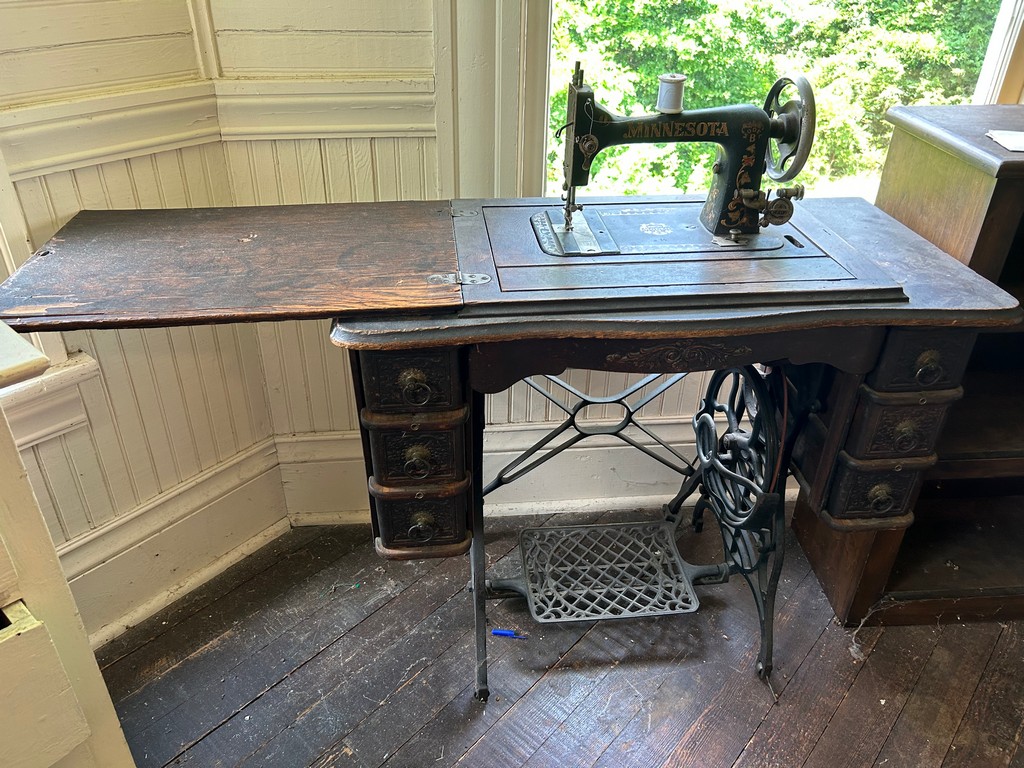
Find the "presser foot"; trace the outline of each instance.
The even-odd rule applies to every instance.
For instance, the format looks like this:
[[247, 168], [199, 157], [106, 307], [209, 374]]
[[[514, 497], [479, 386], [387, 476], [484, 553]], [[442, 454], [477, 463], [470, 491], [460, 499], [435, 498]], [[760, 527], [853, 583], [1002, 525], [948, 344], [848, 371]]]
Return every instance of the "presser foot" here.
[[570, 222], [552, 211], [541, 212], [533, 215], [530, 220], [539, 244], [544, 251], [550, 255], [563, 256], [595, 256], [620, 254], [620, 248], [597, 210], [590, 210], [585, 216], [580, 205], [577, 215]]

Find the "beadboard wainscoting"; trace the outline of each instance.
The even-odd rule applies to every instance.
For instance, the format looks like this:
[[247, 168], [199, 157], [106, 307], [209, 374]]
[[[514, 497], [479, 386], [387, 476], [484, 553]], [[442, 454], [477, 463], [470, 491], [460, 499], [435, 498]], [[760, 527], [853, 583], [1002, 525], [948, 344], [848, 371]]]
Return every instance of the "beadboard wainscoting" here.
[[[6, 31], [0, 61], [0, 275], [10, 272], [81, 209], [200, 207], [465, 198], [541, 194], [544, 171], [549, 0], [403, 0], [394, 3], [255, 0], [0, 0]], [[267, 324], [68, 332], [40, 342], [63, 373], [60, 385], [25, 390], [13, 412], [22, 457], [93, 642], [101, 644], [290, 526], [366, 520], [366, 482], [347, 355], [330, 344], [325, 320]], [[604, 503], [656, 503], [676, 490], [679, 477], [618, 441], [605, 439], [569, 451], [514, 486], [494, 492], [493, 511]], [[519, 385], [488, 400], [487, 469], [499, 468], [515, 450], [533, 445], [563, 414], [529, 388]], [[702, 386], [699, 375], [642, 413], [690, 452], [688, 423]], [[570, 382], [597, 394], [619, 391], [629, 379], [625, 375], [570, 372]], [[621, 408], [588, 408], [588, 418], [618, 421]]]

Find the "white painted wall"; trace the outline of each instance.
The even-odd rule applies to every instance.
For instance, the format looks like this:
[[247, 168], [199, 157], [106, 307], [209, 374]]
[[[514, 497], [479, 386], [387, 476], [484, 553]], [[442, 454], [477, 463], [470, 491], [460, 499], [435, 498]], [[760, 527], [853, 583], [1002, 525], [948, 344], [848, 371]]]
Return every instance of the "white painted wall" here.
[[[0, 10], [0, 275], [8, 273], [81, 209], [190, 207], [538, 195], [543, 175], [549, 0], [349, 0], [332, 3], [310, 0], [1, 0]], [[275, 324], [68, 333], [44, 342], [52, 359], [72, 353], [43, 383], [4, 397], [18, 426], [19, 448], [93, 643], [102, 642], [279, 533], [290, 524], [366, 520], [365, 480], [346, 356], [327, 342], [327, 323], [310, 321]], [[675, 479], [611, 446], [598, 460], [576, 451], [514, 493], [504, 491], [494, 499], [504, 505], [611, 495], [643, 498], [671, 492]], [[489, 400], [488, 418], [495, 427], [489, 465], [496, 465], [517, 445], [528, 445], [555, 414], [527, 389], [519, 387]], [[670, 424], [687, 419], [701, 385], [695, 380], [650, 416]], [[603, 392], [623, 383], [622, 375], [576, 373], [573, 378]]]

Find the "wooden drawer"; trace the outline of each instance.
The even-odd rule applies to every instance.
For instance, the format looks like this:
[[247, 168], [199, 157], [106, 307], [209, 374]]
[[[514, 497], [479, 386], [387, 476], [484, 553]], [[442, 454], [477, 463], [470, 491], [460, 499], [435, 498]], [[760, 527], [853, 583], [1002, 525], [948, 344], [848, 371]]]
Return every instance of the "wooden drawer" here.
[[951, 389], [960, 385], [977, 333], [969, 331], [956, 332], [945, 330], [940, 332], [930, 329], [897, 329], [890, 332], [885, 342], [879, 364], [868, 377], [867, 382], [875, 391], [909, 391]]
[[839, 456], [829, 495], [827, 507], [828, 513], [835, 519], [867, 518], [882, 519], [900, 516], [910, 512], [920, 486], [923, 471], [934, 465], [936, 459], [934, 455], [896, 460], [862, 460], [853, 458], [843, 450]]
[[379, 485], [374, 478], [370, 478], [369, 488], [380, 533], [380, 545], [387, 550], [415, 550], [414, 557], [449, 556], [455, 553], [442, 545], [470, 546], [468, 519], [471, 486], [468, 475], [459, 482], [443, 485], [390, 487]]
[[905, 393], [881, 393], [863, 385], [859, 392], [857, 408], [851, 425], [845, 449], [850, 456], [863, 459], [924, 456], [932, 453], [945, 420], [949, 405], [962, 397], [964, 391], [958, 387], [954, 389]]
[[0, 697], [3, 714], [0, 718], [1, 763], [7, 768], [27, 768], [31, 766], [50, 765], [62, 758], [90, 735], [90, 728], [46, 627], [32, 615], [23, 602], [17, 601], [0, 609]]
[[387, 353], [383, 352], [362, 352], [359, 356], [365, 402], [370, 411], [446, 410], [463, 405], [463, 384], [459, 377], [457, 351], [452, 349]]
[[372, 412], [364, 409], [361, 414], [361, 424], [368, 432], [374, 478], [382, 485], [404, 485], [463, 479], [466, 473], [465, 430], [469, 409], [465, 406], [454, 411], [392, 414]]

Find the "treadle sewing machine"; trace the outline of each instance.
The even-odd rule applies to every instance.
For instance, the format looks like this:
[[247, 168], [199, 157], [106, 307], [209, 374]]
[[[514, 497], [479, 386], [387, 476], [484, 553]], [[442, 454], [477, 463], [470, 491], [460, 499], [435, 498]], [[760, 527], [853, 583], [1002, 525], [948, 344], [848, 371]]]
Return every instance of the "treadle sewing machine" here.
[[[841, 538], [908, 525], [923, 471], [930, 465], [945, 409], [953, 401], [978, 328], [1013, 325], [1022, 317], [1016, 301], [861, 200], [803, 201], [799, 188], [763, 191], [762, 175], [785, 182], [798, 173], [810, 150], [814, 126], [813, 96], [805, 80], [779, 80], [764, 105], [684, 111], [679, 78], [666, 77], [657, 115], [617, 117], [598, 104], [578, 69], [569, 88], [564, 199], [471, 200], [179, 210], [82, 211], [0, 288], [0, 318], [23, 332], [333, 317], [332, 340], [351, 352], [377, 551], [390, 558], [470, 556], [470, 582], [475, 612], [476, 696], [487, 699], [486, 598], [522, 594], [539, 622], [686, 613], [698, 608], [697, 589], [741, 575], [751, 586], [762, 632], [756, 671], [766, 679], [772, 668], [774, 599], [783, 558], [783, 490], [789, 467], [800, 482], [801, 502], [827, 535]], [[521, 531], [522, 575], [513, 579], [488, 579], [484, 549], [484, 497], [592, 434], [618, 436], [682, 475], [681, 489], [658, 523], [534, 528]], [[610, 145], [650, 141], [711, 141], [720, 146], [708, 197], [576, 199], [598, 153]], [[488, 483], [481, 476], [484, 397], [524, 379], [566, 413], [564, 421]], [[690, 459], [652, 433], [641, 442], [630, 434], [647, 431], [637, 412], [691, 371], [715, 370], [694, 420], [697, 457]], [[702, 567], [683, 562], [676, 544], [683, 501], [696, 494], [693, 524], [712, 512], [724, 539], [724, 562]], [[593, 397], [556, 378], [568, 366], [648, 375], [618, 395]], [[614, 404], [623, 418], [611, 425], [585, 421], [581, 413], [593, 403]], [[540, 375], [567, 395], [556, 397], [538, 383]]]
[[[681, 381], [687, 373], [653, 374], [616, 395], [592, 398], [551, 375], [549, 381], [569, 394], [575, 404], [570, 408], [528, 379], [530, 386], [568, 414], [563, 422], [505, 468], [482, 490], [484, 494], [527, 473], [590, 434], [615, 435], [685, 476], [682, 488], [665, 510], [665, 522], [524, 529], [521, 534], [522, 574], [516, 578], [485, 580], [487, 598], [517, 595], [526, 598], [533, 618], [540, 622], [594, 620], [693, 612], [700, 605], [694, 587], [720, 583], [741, 574], [752, 590], [761, 628], [761, 648], [755, 668], [767, 683], [772, 667], [774, 600], [783, 559], [784, 513], [782, 497], [793, 440], [784, 441], [777, 418], [786, 386], [781, 374], [765, 377], [750, 365], [716, 371], [694, 421], [698, 457], [691, 462], [639, 422], [637, 411]], [[596, 100], [577, 63], [569, 88], [564, 138], [564, 208], [533, 213], [529, 219], [542, 254], [587, 261], [608, 257], [621, 288], [625, 269], [636, 270], [634, 287], [646, 293], [657, 285], [657, 276], [666, 271], [665, 255], [691, 260], [722, 257], [743, 258], [808, 246], [806, 236], [762, 236], [762, 227], [787, 225], [794, 213], [793, 200], [803, 198], [803, 187], [762, 191], [762, 174], [787, 182], [798, 174], [810, 153], [815, 124], [814, 95], [806, 78], [780, 79], [770, 91], [763, 109], [749, 104], [683, 111], [683, 75], [661, 76], [656, 114], [630, 118], [613, 114]], [[577, 188], [588, 184], [593, 160], [603, 150], [616, 144], [710, 141], [719, 145], [711, 189], [697, 216], [693, 203], [582, 205], [577, 200]], [[696, 566], [683, 561], [676, 544], [682, 503], [700, 489], [691, 524], [700, 531], [705, 510], [713, 511], [724, 539], [725, 560], [721, 564]], [[615, 402], [624, 410], [619, 423], [595, 428], [578, 420], [583, 408]], [[663, 455], [625, 435], [630, 428], [640, 430], [665, 450]], [[782, 102], [782, 94], [795, 85], [798, 99]], [[478, 647], [478, 664], [486, 663], [485, 648]], [[576, 437], [554, 445], [570, 429]], [[505, 213], [494, 212], [496, 229]], [[482, 622], [483, 600], [475, 604]], [[561, 274], [550, 283], [565, 285]]]

